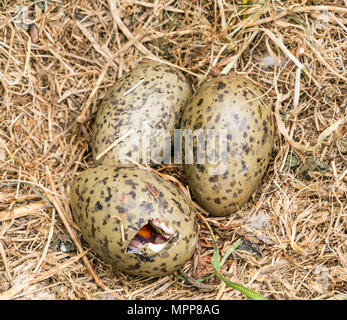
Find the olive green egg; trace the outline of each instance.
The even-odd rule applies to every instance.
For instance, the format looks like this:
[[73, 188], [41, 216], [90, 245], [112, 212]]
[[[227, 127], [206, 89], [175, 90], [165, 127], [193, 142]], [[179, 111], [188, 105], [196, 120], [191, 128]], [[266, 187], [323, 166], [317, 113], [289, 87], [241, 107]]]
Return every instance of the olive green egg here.
[[168, 163], [170, 159], [171, 143], [174, 129], [178, 127], [182, 110], [191, 96], [191, 88], [190, 84], [181, 71], [161, 63], [149, 61], [140, 64], [131, 71], [119, 78], [109, 90], [103, 99], [97, 113], [94, 125], [92, 141], [92, 151], [95, 165], [105, 164], [110, 165], [132, 163], [149, 163], [153, 160], [160, 163]]
[[132, 166], [101, 166], [87, 169], [79, 174], [72, 183], [70, 190], [70, 203], [74, 220], [81, 230], [83, 237], [98, 255], [118, 269], [131, 274], [143, 276], [160, 276], [169, 274], [178, 269], [192, 257], [198, 240], [198, 225], [193, 207], [181, 191], [174, 185], [155, 173]]
[[[248, 200], [258, 187], [266, 171], [272, 152], [274, 136], [274, 123], [272, 111], [269, 106], [265, 104], [263, 96], [256, 86], [249, 79], [234, 75], [228, 75], [215, 78], [202, 84], [183, 111], [181, 122], [181, 129], [191, 132], [194, 139], [191, 147], [194, 152], [194, 160], [184, 162], [184, 171], [193, 195], [199, 205], [213, 215], [218, 216], [226, 216], [239, 210]], [[197, 154], [200, 146], [200, 152], [199, 158]]]

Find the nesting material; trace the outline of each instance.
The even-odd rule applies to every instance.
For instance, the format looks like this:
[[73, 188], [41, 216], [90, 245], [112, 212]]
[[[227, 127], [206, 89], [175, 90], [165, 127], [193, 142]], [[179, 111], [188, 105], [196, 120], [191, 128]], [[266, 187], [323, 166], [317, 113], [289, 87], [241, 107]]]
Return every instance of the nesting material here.
[[[213, 243], [209, 227], [213, 230], [221, 253], [239, 239], [252, 244], [235, 250], [222, 266], [221, 271], [228, 278], [260, 293], [270, 299], [346, 299], [346, 226], [347, 184], [346, 163], [346, 113], [345, 22], [347, 11], [342, 1], [317, 1], [311, 6], [305, 1], [272, 1], [270, 6], [259, 1], [154, 1], [91, 1], [81, 0], [70, 2], [53, 1], [21, 2], [10, 0], [0, 3], [0, 242], [0, 298], [9, 299], [182, 299], [247, 299], [238, 292], [221, 284], [212, 267]], [[190, 79], [194, 92], [203, 81], [231, 72], [246, 77], [261, 89], [268, 104], [276, 111], [274, 148], [267, 171], [257, 191], [237, 213], [224, 217], [213, 217], [196, 205], [200, 229], [200, 242], [193, 258], [181, 268], [188, 278], [178, 272], [165, 277], [148, 279], [117, 272], [90, 250], [72, 219], [69, 206], [69, 186], [79, 172], [93, 166], [90, 144], [94, 117], [103, 98], [116, 79], [134, 68], [145, 58], [165, 63], [182, 71]], [[180, 165], [169, 164], [156, 166], [156, 172], [180, 188], [189, 200], [192, 196]], [[67, 237], [75, 244], [75, 251], [60, 250], [61, 240]], [[212, 288], [206, 292], [189, 278]], [[257, 217], [266, 217], [266, 223], [255, 222]], [[56, 213], [52, 230], [53, 209]]]

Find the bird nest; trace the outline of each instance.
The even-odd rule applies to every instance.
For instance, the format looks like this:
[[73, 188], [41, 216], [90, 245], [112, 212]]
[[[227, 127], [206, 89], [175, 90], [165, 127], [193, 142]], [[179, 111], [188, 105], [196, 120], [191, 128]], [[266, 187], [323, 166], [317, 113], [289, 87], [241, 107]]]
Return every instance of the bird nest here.
[[[347, 263], [346, 232], [347, 181], [346, 45], [346, 1], [294, 1], [266, 0], [262, 1], [190, 0], [121, 1], [107, 0], [96, 1], [78, 0], [15, 1], [5, 0], [0, 3], [0, 289], [0, 298], [7, 299], [213, 299], [231, 300], [248, 298], [216, 277], [212, 261], [214, 251], [213, 232], [220, 256], [236, 246], [219, 271], [224, 277], [255, 291], [269, 299], [346, 299]], [[190, 80], [194, 90], [205, 80], [224, 74], [233, 73], [249, 78], [260, 88], [273, 111], [276, 124], [274, 148], [269, 166], [260, 186], [248, 202], [237, 213], [224, 217], [214, 217], [197, 206], [196, 212], [200, 228], [200, 241], [193, 258], [174, 274], [158, 278], [135, 277], [115, 270], [92, 251], [81, 235], [72, 218], [69, 206], [69, 186], [79, 172], [93, 165], [90, 146], [91, 130], [96, 111], [107, 90], [116, 80], [144, 59], [156, 60], [182, 70]], [[155, 170], [191, 196], [180, 165], [160, 165]]]

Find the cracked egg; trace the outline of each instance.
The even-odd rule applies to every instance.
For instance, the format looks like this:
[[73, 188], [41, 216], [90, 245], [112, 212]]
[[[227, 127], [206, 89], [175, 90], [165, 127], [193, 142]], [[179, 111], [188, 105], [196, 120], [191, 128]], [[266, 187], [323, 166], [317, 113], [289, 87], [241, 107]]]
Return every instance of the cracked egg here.
[[178, 269], [188, 261], [194, 252], [198, 238], [198, 226], [194, 210], [188, 200], [181, 191], [169, 182], [152, 172], [140, 169], [135, 166], [121, 166], [115, 167], [100, 166], [83, 171], [76, 179], [71, 186], [70, 201], [74, 219], [81, 229], [84, 238], [95, 251], [106, 261], [112, 264], [115, 268], [131, 274], [146, 276], [160, 276], [169, 274]]

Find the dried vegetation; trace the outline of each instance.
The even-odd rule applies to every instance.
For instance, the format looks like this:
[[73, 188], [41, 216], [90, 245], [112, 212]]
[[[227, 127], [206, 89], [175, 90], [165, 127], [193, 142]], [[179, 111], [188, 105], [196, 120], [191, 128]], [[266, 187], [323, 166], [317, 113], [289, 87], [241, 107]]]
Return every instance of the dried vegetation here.
[[[270, 299], [347, 299], [347, 247], [346, 226], [347, 188], [346, 37], [347, 1], [292, 1], [270, 0], [256, 1], [218, 0], [92, 1], [82, 0], [12, 1], [0, 1], [0, 298], [7, 299], [246, 299], [238, 292], [226, 286], [212, 274], [213, 242], [208, 226], [212, 228], [222, 255], [238, 238], [244, 241], [222, 266], [222, 273], [233, 281], [255, 290]], [[78, 172], [92, 165], [89, 143], [93, 117], [107, 89], [115, 80], [145, 58], [158, 59], [184, 70], [195, 88], [204, 80], [229, 72], [249, 77], [262, 89], [274, 112], [277, 128], [273, 157], [260, 188], [238, 213], [226, 218], [215, 218], [198, 209], [201, 242], [197, 252], [181, 273], [161, 278], [144, 279], [114, 271], [89, 249], [72, 220], [69, 205], [69, 185]], [[162, 166], [157, 170], [189, 192], [181, 168], [173, 166]]]

